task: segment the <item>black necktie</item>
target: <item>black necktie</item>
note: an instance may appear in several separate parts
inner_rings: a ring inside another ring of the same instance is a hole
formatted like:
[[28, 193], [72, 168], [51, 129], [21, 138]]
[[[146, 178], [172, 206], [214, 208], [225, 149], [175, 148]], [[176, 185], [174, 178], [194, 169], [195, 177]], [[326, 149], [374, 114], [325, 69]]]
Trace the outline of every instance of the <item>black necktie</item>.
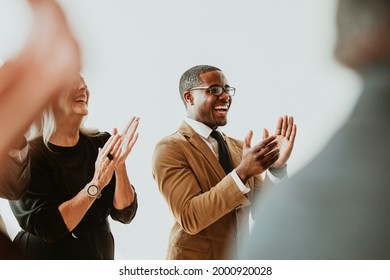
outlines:
[[212, 137], [217, 140], [218, 144], [218, 149], [219, 161], [223, 168], [226, 174], [230, 173], [234, 168], [232, 162], [230, 155], [225, 142], [222, 136], [218, 131], [213, 130], [210, 135]]

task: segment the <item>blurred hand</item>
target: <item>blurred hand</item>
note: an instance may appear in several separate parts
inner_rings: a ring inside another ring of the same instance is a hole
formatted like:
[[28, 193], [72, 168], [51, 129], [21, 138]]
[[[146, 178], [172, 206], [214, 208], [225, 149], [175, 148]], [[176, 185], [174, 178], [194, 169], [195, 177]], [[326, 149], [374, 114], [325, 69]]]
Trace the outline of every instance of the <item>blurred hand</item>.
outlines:
[[33, 26], [25, 47], [22, 52], [20, 58], [24, 64], [29, 63], [31, 68], [35, 70], [29, 73], [35, 77], [46, 78], [45, 84], [47, 91], [52, 90], [52, 94], [59, 92], [62, 87], [73, 83], [73, 81], [79, 73], [81, 66], [80, 49], [68, 25], [63, 11], [56, 1], [38, 0], [29, 0], [34, 16]]
[[0, 131], [6, 131], [0, 139], [0, 163], [8, 150], [14, 142], [21, 138], [31, 124], [54, 98], [73, 82], [80, 70], [81, 63], [79, 46], [71, 32], [62, 9], [56, 1], [40, 0], [29, 0], [33, 14], [33, 25], [27, 41], [22, 51], [13, 58], [6, 61], [0, 69]]

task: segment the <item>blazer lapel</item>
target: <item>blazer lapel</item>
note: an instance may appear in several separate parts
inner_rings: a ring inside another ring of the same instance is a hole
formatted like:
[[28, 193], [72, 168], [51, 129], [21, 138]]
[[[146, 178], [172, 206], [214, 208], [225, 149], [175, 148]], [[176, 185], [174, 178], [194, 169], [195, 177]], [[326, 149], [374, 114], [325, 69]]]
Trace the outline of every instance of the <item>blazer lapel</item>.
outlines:
[[224, 171], [221, 165], [218, 160], [218, 159], [209, 147], [204, 141], [187, 123], [183, 121], [179, 129], [179, 131], [188, 141], [194, 148], [198, 150], [209, 163], [212, 169], [213, 169], [220, 179], [224, 178], [226, 176]]

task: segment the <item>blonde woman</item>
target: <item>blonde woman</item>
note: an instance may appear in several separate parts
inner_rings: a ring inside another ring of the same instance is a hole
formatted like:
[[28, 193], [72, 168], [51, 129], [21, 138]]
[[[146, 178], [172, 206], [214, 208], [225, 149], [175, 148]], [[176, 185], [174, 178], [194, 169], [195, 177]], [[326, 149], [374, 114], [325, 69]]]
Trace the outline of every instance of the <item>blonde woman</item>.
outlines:
[[124, 223], [130, 223], [136, 214], [137, 206], [136, 193], [127, 175], [125, 162], [138, 138], [137, 130], [140, 118], [133, 117], [121, 135], [115, 128], [111, 137], [108, 133], [88, 130], [83, 127], [83, 121], [88, 112], [89, 92], [83, 78], [79, 77], [73, 86], [55, 102], [44, 114], [37, 131], [37, 137], [30, 141], [31, 178], [27, 193], [21, 200], [10, 202], [12, 210], [22, 229], [15, 238], [14, 241], [27, 257], [34, 259], [114, 259], [114, 241], [107, 218], [110, 214], [112, 219]]

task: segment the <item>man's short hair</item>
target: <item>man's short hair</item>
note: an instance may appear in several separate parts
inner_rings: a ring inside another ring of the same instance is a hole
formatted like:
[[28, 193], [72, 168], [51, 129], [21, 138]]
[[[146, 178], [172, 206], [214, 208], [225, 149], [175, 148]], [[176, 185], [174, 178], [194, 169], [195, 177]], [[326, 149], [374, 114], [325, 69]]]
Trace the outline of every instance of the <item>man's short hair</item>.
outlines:
[[185, 92], [194, 87], [201, 85], [203, 82], [200, 76], [201, 74], [213, 71], [222, 71], [218, 68], [213, 66], [207, 65], [198, 65], [189, 69], [183, 73], [180, 79], [179, 86], [180, 97], [186, 107], [186, 103], [184, 99], [184, 92]]

